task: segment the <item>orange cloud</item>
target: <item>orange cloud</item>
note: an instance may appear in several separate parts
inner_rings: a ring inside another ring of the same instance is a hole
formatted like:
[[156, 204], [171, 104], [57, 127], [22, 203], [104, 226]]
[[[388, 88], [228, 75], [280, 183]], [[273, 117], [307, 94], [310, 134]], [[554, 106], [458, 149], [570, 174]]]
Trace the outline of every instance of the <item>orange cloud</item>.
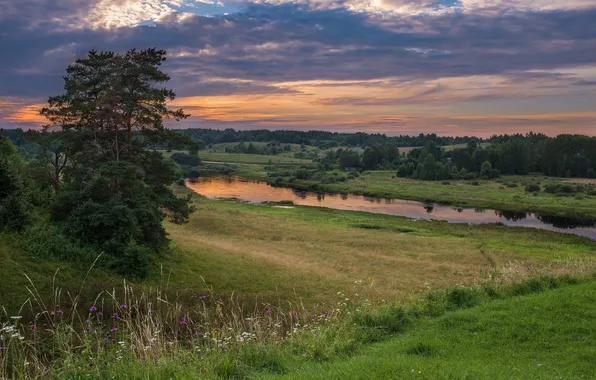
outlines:
[[39, 114], [40, 108], [47, 106], [44, 104], [31, 104], [19, 108], [14, 112], [6, 117], [5, 120], [12, 122], [23, 123], [33, 123], [38, 124], [43, 123], [47, 123], [47, 119]]

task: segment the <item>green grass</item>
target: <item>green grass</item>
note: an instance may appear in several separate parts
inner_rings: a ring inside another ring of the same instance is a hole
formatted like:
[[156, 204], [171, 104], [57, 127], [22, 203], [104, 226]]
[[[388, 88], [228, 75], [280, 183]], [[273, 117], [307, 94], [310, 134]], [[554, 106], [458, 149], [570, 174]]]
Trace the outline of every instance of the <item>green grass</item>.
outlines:
[[205, 161], [218, 162], [252, 164], [266, 164], [270, 163], [277, 164], [312, 164], [312, 160], [299, 159], [278, 155], [267, 155], [249, 154], [227, 153], [219, 153], [201, 152], [200, 155], [201, 159]]
[[385, 342], [363, 349], [355, 356], [341, 360], [322, 363], [311, 361], [294, 366], [286, 376], [263, 375], [258, 378], [307, 379], [383, 379], [389, 378], [412, 379], [585, 379], [592, 378], [596, 372], [596, 349], [593, 344], [596, 334], [594, 323], [596, 316], [596, 282], [592, 282], [525, 296], [493, 301], [477, 307], [448, 313], [438, 318], [427, 320], [402, 335]]

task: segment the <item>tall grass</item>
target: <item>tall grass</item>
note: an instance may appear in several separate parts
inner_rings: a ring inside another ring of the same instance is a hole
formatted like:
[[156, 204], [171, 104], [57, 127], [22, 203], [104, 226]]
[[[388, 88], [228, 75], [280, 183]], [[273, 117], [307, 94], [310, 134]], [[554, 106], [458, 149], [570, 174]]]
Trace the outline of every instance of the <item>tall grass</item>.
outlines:
[[0, 318], [0, 378], [41, 378], [51, 376], [77, 376], [85, 374], [106, 374], [123, 367], [141, 363], [143, 368], [162, 367], [167, 363], [186, 366], [202, 363], [201, 370], [192, 369], [206, 376], [210, 374], [220, 377], [239, 377], [239, 358], [247, 362], [244, 366], [279, 371], [284, 367], [262, 349], [285, 343], [292, 345], [315, 347], [317, 336], [324, 336], [329, 328], [337, 329], [340, 317], [346, 310], [347, 303], [341, 302], [326, 311], [307, 310], [300, 302], [276, 305], [254, 302], [250, 308], [236, 296], [218, 300], [211, 290], [197, 297], [192, 305], [184, 304], [175, 299], [168, 299], [167, 282], [150, 291], [137, 294], [132, 286], [124, 282], [120, 288], [99, 292], [94, 299], [81, 299], [80, 294], [65, 293], [54, 284], [52, 300], [44, 300], [32, 281], [27, 288], [28, 298], [15, 316], [4, 310]]
[[86, 376], [108, 378], [245, 378], [256, 372], [283, 373], [288, 371], [288, 361], [324, 361], [352, 354], [364, 344], [376, 342], [406, 331], [423, 320], [436, 317], [457, 309], [473, 307], [493, 300], [539, 292], [581, 282], [592, 277], [536, 277], [516, 284], [489, 282], [476, 286], [434, 291], [406, 305], [389, 304], [378, 307], [365, 300], [355, 302], [340, 292], [337, 301], [326, 309], [308, 310], [299, 302], [279, 305], [259, 304], [247, 309], [237, 296], [218, 300], [211, 291], [197, 297], [192, 306], [167, 297], [167, 282], [151, 291], [138, 293], [125, 282], [120, 288], [101, 292], [93, 299], [81, 299], [78, 294], [64, 293], [55, 286], [52, 300], [42, 300], [33, 282], [27, 289], [29, 297], [17, 315], [11, 315], [5, 311], [0, 320], [0, 378], [81, 378]]

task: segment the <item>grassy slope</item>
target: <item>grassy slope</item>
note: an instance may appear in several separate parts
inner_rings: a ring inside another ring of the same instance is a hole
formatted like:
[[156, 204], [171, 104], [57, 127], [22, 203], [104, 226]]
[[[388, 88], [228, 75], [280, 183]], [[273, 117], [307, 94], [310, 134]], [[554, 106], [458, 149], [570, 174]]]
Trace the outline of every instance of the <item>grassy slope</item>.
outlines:
[[[297, 379], [384, 379], [392, 378], [415, 379], [583, 379], [592, 378], [596, 372], [596, 349], [593, 344], [596, 334], [594, 323], [596, 316], [596, 281], [532, 295], [495, 301], [478, 307], [449, 313], [439, 318], [426, 321], [414, 329], [389, 341], [368, 347], [352, 358], [326, 363], [307, 362], [293, 368], [289, 374], [280, 378]], [[270, 374], [261, 378], [273, 378]]]
[[[530, 211], [563, 216], [582, 216], [596, 218], [596, 197], [588, 196], [583, 199], [572, 197], [556, 197], [555, 195], [542, 192], [537, 196], [525, 192], [524, 187], [526, 183], [543, 183], [566, 181], [565, 179], [536, 176], [505, 176], [498, 181], [478, 181], [480, 186], [474, 186], [468, 181], [450, 181], [450, 185], [443, 185], [438, 181], [422, 181], [400, 178], [392, 178], [396, 173], [384, 171], [364, 172], [360, 177], [342, 182], [327, 184], [318, 183], [314, 181], [305, 181], [297, 180], [291, 183], [281, 183], [288, 186], [305, 189], [315, 188], [322, 191], [349, 193], [381, 197], [445, 203], [459, 206], [485, 208], [524, 212]], [[241, 176], [273, 183], [276, 179], [268, 177], [265, 169], [259, 166], [237, 165], [237, 174]], [[518, 183], [519, 187], [511, 188], [504, 187], [502, 182]]]
[[[404, 299], [428, 289], [474, 283], [496, 271], [509, 278], [517, 279], [540, 273], [572, 273], [593, 267], [596, 243], [584, 238], [529, 229], [491, 226], [451, 225], [447, 223], [415, 221], [392, 216], [303, 207], [281, 209], [266, 205], [253, 205], [230, 201], [213, 201], [195, 196], [198, 209], [187, 225], [165, 224], [175, 247], [173, 254], [156, 265], [154, 272], [142, 285], [151, 286], [168, 282], [170, 291], [178, 294], [183, 301], [191, 303], [210, 286], [217, 295], [236, 294], [248, 300], [258, 299], [274, 303], [302, 300], [307, 304], [332, 301], [338, 291], [365, 294], [376, 299]], [[59, 268], [56, 286], [74, 292], [78, 291], [88, 265], [75, 265], [44, 258], [29, 258], [16, 246], [3, 242], [0, 251], [0, 304], [14, 308], [27, 298], [25, 273], [30, 275], [42, 293], [51, 294], [53, 273]], [[83, 290], [86, 295], [93, 296], [101, 289], [108, 289], [121, 283], [121, 279], [95, 269]], [[363, 285], [355, 286], [355, 281], [362, 281]]]

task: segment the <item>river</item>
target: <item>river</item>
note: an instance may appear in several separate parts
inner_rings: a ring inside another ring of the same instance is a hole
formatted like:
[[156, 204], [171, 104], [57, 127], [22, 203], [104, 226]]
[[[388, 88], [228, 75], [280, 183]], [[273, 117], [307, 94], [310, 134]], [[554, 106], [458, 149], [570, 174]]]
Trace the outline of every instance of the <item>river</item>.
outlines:
[[236, 177], [218, 176], [202, 177], [193, 182], [187, 182], [188, 187], [199, 194], [212, 199], [223, 198], [233, 198], [254, 203], [292, 201], [296, 205], [323, 207], [335, 209], [386, 214], [424, 220], [443, 220], [451, 223], [484, 224], [500, 222], [505, 225], [540, 229], [583, 236], [596, 240], [596, 219], [579, 219], [554, 216], [536, 213], [524, 213], [485, 209], [461, 208], [403, 200], [354, 195], [309, 192], [280, 187], [272, 186], [266, 183]]

